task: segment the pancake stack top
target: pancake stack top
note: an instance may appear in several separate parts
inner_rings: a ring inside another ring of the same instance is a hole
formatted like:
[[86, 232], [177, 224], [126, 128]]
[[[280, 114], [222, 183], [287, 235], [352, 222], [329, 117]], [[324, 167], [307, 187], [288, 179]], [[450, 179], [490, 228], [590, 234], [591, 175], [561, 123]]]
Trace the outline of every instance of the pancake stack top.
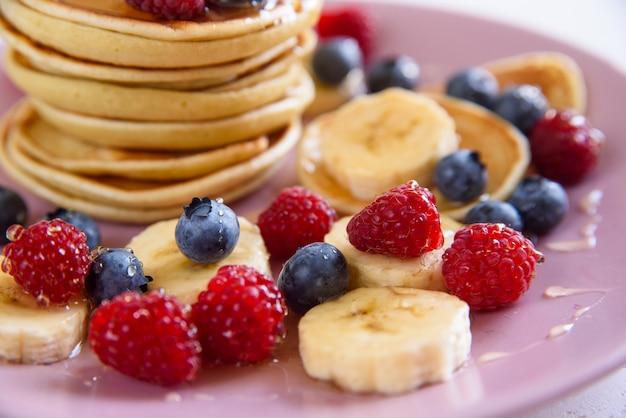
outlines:
[[313, 29], [321, 11], [322, 0], [267, 0], [261, 8], [227, 8], [210, 6], [202, 17], [192, 21], [166, 21], [135, 9], [120, 0], [1, 0], [0, 5], [0, 34], [6, 41], [5, 69], [12, 81], [27, 94], [4, 118], [0, 130], [0, 159], [6, 172], [23, 186], [51, 203], [82, 211], [99, 218], [122, 222], [145, 223], [178, 215], [194, 196], [222, 197], [231, 201], [262, 185], [299, 139], [302, 114], [314, 97], [314, 86], [303, 64], [304, 57], [313, 49], [316, 39]]

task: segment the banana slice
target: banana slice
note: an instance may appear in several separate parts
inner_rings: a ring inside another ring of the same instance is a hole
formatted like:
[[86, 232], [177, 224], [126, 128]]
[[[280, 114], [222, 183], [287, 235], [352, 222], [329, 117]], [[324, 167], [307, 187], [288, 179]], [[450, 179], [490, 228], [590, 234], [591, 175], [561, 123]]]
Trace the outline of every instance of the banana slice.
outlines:
[[431, 99], [423, 95], [399, 88], [391, 88], [382, 92], [358, 98], [346, 104], [331, 114], [323, 115], [310, 124], [307, 135], [318, 136], [321, 161], [329, 174], [355, 198], [368, 201], [409, 179], [415, 179], [423, 186], [430, 185], [435, 164], [443, 156], [456, 149], [458, 144], [453, 121], [444, 110]]
[[244, 264], [255, 268], [265, 274], [271, 275], [268, 254], [258, 227], [243, 217], [239, 217], [240, 229], [240, 237], [237, 245], [231, 254], [225, 259], [217, 263], [206, 265], [194, 263], [180, 253], [175, 240], [175, 228], [179, 218], [157, 222], [151, 225], [131, 239], [127, 247], [132, 248], [135, 254], [143, 264], [145, 274], [151, 276], [154, 280], [148, 284], [149, 290], [163, 289], [165, 293], [178, 297], [183, 303], [191, 303], [195, 302], [199, 293], [205, 289], [208, 282], [222, 265], [231, 264]]
[[431, 251], [417, 258], [402, 259], [383, 255], [366, 253], [355, 248], [348, 240], [346, 228], [351, 217], [344, 217], [335, 222], [324, 240], [338, 248], [346, 258], [349, 268], [349, 289], [361, 287], [373, 287], [396, 286], [431, 290], [448, 291], [441, 271], [442, 255], [445, 250], [452, 242], [454, 234], [463, 225], [443, 215], [441, 221], [445, 239], [442, 248]]
[[33, 364], [47, 364], [66, 359], [78, 352], [86, 332], [86, 323], [89, 310], [87, 301], [75, 299], [65, 306], [44, 308], [39, 307], [33, 297], [26, 294], [10, 275], [0, 272], [0, 359], [11, 362]]
[[305, 370], [313, 378], [332, 381], [345, 390], [363, 393], [399, 394], [426, 384], [449, 380], [468, 359], [471, 347], [469, 308], [467, 304], [456, 297], [443, 292], [397, 287], [358, 288], [333, 301], [326, 302], [309, 310], [299, 321], [299, 349]]

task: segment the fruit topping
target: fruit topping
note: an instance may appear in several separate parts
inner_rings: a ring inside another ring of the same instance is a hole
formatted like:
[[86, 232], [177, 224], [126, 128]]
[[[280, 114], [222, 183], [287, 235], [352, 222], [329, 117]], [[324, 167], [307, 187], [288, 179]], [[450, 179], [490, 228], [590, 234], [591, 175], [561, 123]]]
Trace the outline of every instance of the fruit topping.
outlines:
[[464, 218], [464, 224], [481, 223], [502, 223], [509, 227], [518, 231], [523, 231], [523, 221], [517, 209], [509, 202], [497, 200], [486, 200], [478, 203], [469, 210]]
[[418, 86], [420, 75], [420, 69], [416, 61], [412, 58], [405, 55], [400, 55], [380, 59], [372, 63], [366, 73], [366, 82], [367, 88], [370, 93], [375, 93], [391, 87], [395, 87], [413, 90]]
[[272, 256], [288, 258], [295, 253], [298, 248], [314, 242], [320, 242], [337, 219], [337, 213], [322, 196], [301, 186], [293, 186], [284, 189], [279, 193], [265, 210], [259, 215], [257, 223], [259, 227], [267, 249]]
[[478, 197], [484, 192], [487, 182], [488, 171], [483, 163], [481, 162], [479, 153], [475, 151], [467, 149], [460, 149], [440, 159], [435, 168], [434, 175], [434, 180], [435, 184], [444, 197], [452, 201], [461, 202], [467, 202]]
[[191, 20], [203, 14], [205, 10], [205, 0], [126, 0], [126, 3], [135, 8], [155, 15], [161, 18], [169, 20]]
[[206, 0], [206, 3], [226, 7], [241, 8], [245, 8], [249, 7], [258, 8], [263, 6], [268, 0]]
[[473, 102], [487, 108], [492, 108], [499, 93], [499, 82], [491, 72], [481, 67], [472, 67], [460, 71], [452, 75], [446, 82], [445, 91], [448, 95]]
[[560, 110], [550, 109], [535, 125], [529, 137], [531, 150], [532, 164], [538, 173], [563, 185], [572, 185], [577, 183], [596, 167], [599, 155], [606, 139], [604, 134], [599, 130], [591, 126], [587, 117], [572, 110]]
[[221, 267], [209, 282], [206, 290], [200, 293], [197, 300], [192, 306], [192, 318], [198, 329], [198, 333], [204, 359], [212, 363], [252, 363], [261, 361], [270, 357], [275, 347], [284, 337], [284, 326], [283, 321], [286, 311], [284, 297], [272, 278], [251, 267], [244, 265], [226, 265]]
[[361, 251], [377, 254], [383, 254], [400, 258], [418, 257], [427, 252], [440, 248], [443, 244], [444, 239], [441, 227], [439, 214], [433, 194], [426, 188], [420, 187], [416, 181], [410, 181], [405, 184], [398, 186], [379, 196], [371, 203], [351, 218], [346, 228], [349, 240], [354, 247]]
[[524, 230], [539, 236], [544, 235], [551, 231], [555, 226], [559, 224], [566, 214], [569, 208], [569, 199], [567, 194], [563, 187], [558, 183], [540, 176], [530, 176], [522, 180], [517, 186], [508, 200], [519, 212], [523, 222]]
[[316, 28], [320, 41], [339, 36], [354, 38], [358, 43], [363, 54], [364, 60], [366, 63], [372, 55], [374, 44], [374, 23], [370, 15], [360, 8], [347, 6], [334, 8], [328, 7], [323, 8], [321, 15]]
[[102, 304], [94, 311], [89, 323], [89, 345], [102, 363], [126, 375], [144, 381], [165, 386], [175, 386], [195, 379], [201, 363], [201, 347], [197, 338], [197, 329], [189, 319], [189, 307], [173, 297], [159, 292], [152, 292], [144, 295], [129, 290]]
[[14, 277], [15, 281], [34, 297], [40, 306], [59, 305], [67, 303], [73, 296], [82, 293], [90, 262], [89, 255], [89, 249], [86, 243], [86, 234], [74, 226], [60, 219], [54, 219], [50, 221], [42, 220], [26, 228], [18, 224], [11, 226], [7, 231], [7, 237], [11, 242], [4, 247], [3, 252], [5, 257], [1, 266], [3, 271]]
[[141, 293], [147, 291], [147, 286], [148, 282], [152, 281], [152, 277], [144, 275], [143, 266], [131, 249], [125, 248], [112, 248], [101, 247], [93, 251], [91, 255], [92, 260], [88, 276], [85, 281], [85, 288], [88, 295], [93, 302], [95, 306], [99, 305], [102, 301], [111, 299], [116, 296], [129, 290]]
[[326, 41], [318, 46], [313, 53], [311, 63], [314, 74], [319, 80], [330, 85], [338, 85], [342, 83], [351, 72], [360, 70], [363, 64], [362, 59], [362, 53], [357, 42], [354, 38], [344, 37], [335, 37]]
[[348, 266], [346, 258], [336, 247], [328, 243], [316, 242], [305, 246], [297, 250], [295, 254], [284, 264], [278, 278], [277, 285], [283, 293], [288, 308], [301, 316], [314, 306], [343, 295], [348, 289]]
[[539, 88], [533, 85], [524, 84], [510, 86], [499, 95], [496, 100], [493, 107], [493, 111], [501, 117], [507, 120], [519, 129], [523, 133], [528, 136], [537, 122], [544, 116], [549, 107], [548, 101]]
[[23, 198], [15, 191], [7, 187], [0, 186], [0, 245], [3, 245], [9, 242], [9, 241], [5, 234], [6, 230], [13, 224], [19, 224], [24, 225], [28, 215], [28, 208]]
[[450, 293], [467, 302], [472, 310], [491, 310], [499, 308], [516, 301], [528, 290], [532, 281], [536, 274], [536, 265], [544, 260], [542, 254], [536, 250], [531, 242], [519, 232], [502, 224], [475, 223], [467, 226], [456, 232], [452, 244], [443, 254], [442, 272]]
[[176, 244], [183, 255], [192, 261], [201, 264], [211, 264], [222, 260], [232, 253], [239, 239], [240, 229], [238, 218], [232, 209], [223, 203], [222, 199], [211, 200], [207, 196], [202, 199], [195, 197], [190, 204], [184, 207], [184, 212], [180, 217], [176, 226], [175, 233]]
[[101, 242], [101, 233], [97, 224], [94, 219], [85, 213], [74, 210], [63, 208], [58, 208], [54, 211], [46, 214], [45, 219], [50, 220], [57, 218], [61, 219], [75, 226], [87, 234], [87, 244], [91, 251], [97, 249]]

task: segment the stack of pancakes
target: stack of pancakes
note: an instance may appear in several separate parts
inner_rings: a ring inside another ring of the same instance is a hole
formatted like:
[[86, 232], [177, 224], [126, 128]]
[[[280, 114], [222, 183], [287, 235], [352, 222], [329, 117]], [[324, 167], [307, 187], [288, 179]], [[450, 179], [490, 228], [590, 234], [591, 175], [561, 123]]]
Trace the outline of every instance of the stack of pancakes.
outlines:
[[267, 0], [262, 9], [210, 8], [206, 15], [194, 21], [164, 21], [130, 7], [122, 0], [1, 0], [0, 5], [0, 33], [8, 45], [4, 61], [7, 74], [27, 96], [2, 118], [0, 160], [6, 172], [23, 186], [51, 203], [85, 212], [98, 218], [122, 222], [141, 223], [177, 216], [193, 196], [223, 197], [228, 202], [244, 195], [263, 184], [300, 138], [302, 114], [314, 97], [314, 86], [302, 62], [316, 44], [313, 28], [319, 16], [322, 0]]

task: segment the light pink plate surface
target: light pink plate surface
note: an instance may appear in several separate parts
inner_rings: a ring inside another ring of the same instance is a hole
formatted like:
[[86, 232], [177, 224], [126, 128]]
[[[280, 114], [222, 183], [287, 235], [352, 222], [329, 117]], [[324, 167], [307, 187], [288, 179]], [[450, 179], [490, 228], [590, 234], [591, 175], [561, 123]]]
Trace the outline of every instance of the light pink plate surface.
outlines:
[[[230, 416], [325, 417], [429, 416], [509, 416], [566, 394], [599, 378], [626, 363], [626, 280], [624, 272], [626, 265], [626, 196], [623, 190], [626, 176], [626, 142], [623, 138], [623, 93], [626, 89], [626, 77], [605, 63], [582, 51], [547, 38], [492, 22], [455, 14], [381, 2], [362, 5], [379, 20], [378, 54], [407, 53], [421, 63], [425, 82], [444, 79], [452, 70], [527, 51], [556, 50], [569, 54], [577, 60], [586, 75], [589, 93], [589, 115], [594, 125], [604, 131], [608, 139], [599, 169], [580, 185], [569, 190], [573, 209], [556, 232], [544, 239], [542, 247], [548, 261], [541, 267], [531, 290], [516, 306], [493, 313], [472, 315], [473, 345], [471, 362], [451, 382], [430, 386], [399, 397], [359, 396], [343, 393], [326, 383], [311, 380], [304, 373], [298, 357], [295, 336], [295, 317], [290, 319], [291, 336], [277, 352], [275, 361], [255, 366], [204, 371], [197, 382], [181, 388], [165, 389], [138, 382], [102, 367], [86, 347], [76, 358], [49, 366], [0, 365], [0, 415], [14, 417], [44, 416], [49, 418], [142, 416], [154, 418]], [[582, 228], [591, 222], [591, 217], [576, 209], [578, 202], [594, 190], [602, 191], [597, 232], [597, 247], [591, 251], [555, 252], [545, 248], [545, 242], [578, 239]], [[268, 186], [236, 204], [238, 214], [254, 216], [284, 186], [296, 182], [292, 164], [288, 163]], [[122, 246], [140, 228], [102, 223], [104, 245]], [[4, 112], [20, 97], [20, 93], [0, 74], [0, 111]], [[556, 299], [544, 298], [543, 291], [553, 285], [590, 290], [596, 290]], [[33, 219], [38, 219], [52, 207], [25, 192]], [[546, 338], [551, 329], [567, 323], [574, 323], [572, 330], [557, 338]], [[480, 361], [482, 355], [494, 352], [506, 353], [505, 357], [489, 362]], [[16, 186], [0, 171], [0, 183]], [[573, 316], [582, 308], [590, 308], [575, 321]]]

